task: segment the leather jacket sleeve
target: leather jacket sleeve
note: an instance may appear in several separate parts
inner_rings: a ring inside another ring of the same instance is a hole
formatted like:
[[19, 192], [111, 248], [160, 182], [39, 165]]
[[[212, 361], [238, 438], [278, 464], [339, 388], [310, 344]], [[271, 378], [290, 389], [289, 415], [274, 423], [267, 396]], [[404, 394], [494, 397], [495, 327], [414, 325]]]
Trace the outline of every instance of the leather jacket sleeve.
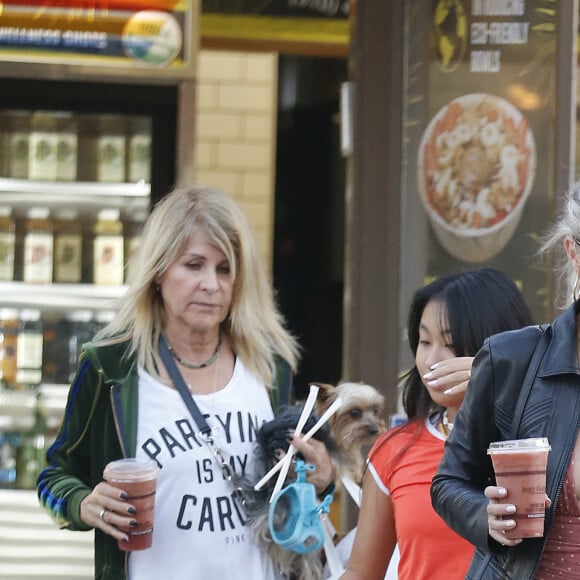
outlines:
[[506, 549], [488, 535], [487, 500], [483, 489], [496, 483], [492, 464], [486, 450], [491, 442], [513, 438], [512, 430], [515, 410], [522, 383], [541, 332], [538, 327], [528, 327], [519, 330], [504, 332], [487, 339], [475, 358], [472, 368], [472, 375], [464, 401], [455, 418], [453, 430], [445, 445], [445, 451], [437, 473], [433, 479], [431, 492], [433, 507], [451, 528], [477, 547], [496, 553], [503, 553]]
[[500, 433], [492, 420], [494, 413], [493, 407], [495, 386], [495, 376], [494, 361], [488, 340], [475, 358], [470, 383], [464, 402], [455, 418], [453, 430], [446, 443], [444, 455], [433, 481], [431, 492], [433, 507], [452, 529], [473, 544], [486, 550], [501, 549], [500, 545], [490, 538], [488, 534], [487, 506], [489, 501], [484, 495], [484, 489], [493, 482], [493, 471], [487, 452], [488, 442], [500, 439]]

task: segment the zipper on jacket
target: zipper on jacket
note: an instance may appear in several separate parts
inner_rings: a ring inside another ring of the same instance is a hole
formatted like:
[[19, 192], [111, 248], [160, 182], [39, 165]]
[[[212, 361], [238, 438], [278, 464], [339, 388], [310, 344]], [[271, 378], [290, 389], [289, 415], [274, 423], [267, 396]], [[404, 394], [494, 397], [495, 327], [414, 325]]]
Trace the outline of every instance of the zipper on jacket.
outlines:
[[119, 422], [116, 403], [114, 393], [115, 389], [120, 387], [118, 384], [112, 384], [110, 387], [109, 394], [112, 412], [116, 431], [123, 457], [127, 456], [126, 450], [125, 443]]
[[[116, 404], [115, 403], [114, 390], [120, 386], [116, 384], [112, 384], [110, 388], [109, 393], [113, 418], [117, 435], [122, 453], [124, 458], [126, 456], [126, 450], [119, 423]], [[124, 552], [124, 563], [125, 579], [129, 578], [128, 567], [128, 560], [129, 552]]]

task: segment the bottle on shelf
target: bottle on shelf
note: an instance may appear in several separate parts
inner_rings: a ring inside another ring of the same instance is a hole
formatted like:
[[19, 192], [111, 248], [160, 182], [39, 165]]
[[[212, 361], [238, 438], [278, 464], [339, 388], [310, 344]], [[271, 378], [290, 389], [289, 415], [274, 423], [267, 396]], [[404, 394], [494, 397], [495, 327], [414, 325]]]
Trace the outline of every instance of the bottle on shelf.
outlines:
[[120, 219], [120, 212], [116, 209], [104, 209], [99, 212], [94, 228], [94, 263], [93, 282], [97, 285], [122, 285], [124, 280], [124, 248], [123, 225]]
[[7, 112], [3, 111], [0, 111], [0, 177], [8, 177], [9, 173], [9, 146], [8, 117]]
[[11, 432], [4, 432], [0, 431], [0, 489], [11, 489], [15, 487], [16, 473], [16, 451], [18, 443], [18, 438], [16, 434]]
[[97, 181], [102, 182], [124, 182], [126, 173], [125, 169], [126, 157], [126, 138], [122, 120], [124, 118], [119, 115], [104, 115], [100, 117], [99, 126], [99, 134], [97, 138]]
[[25, 226], [24, 253], [24, 271], [23, 276], [24, 282], [30, 283], [49, 284], [52, 282], [53, 267], [53, 229], [51, 221], [49, 219], [49, 208], [38, 207], [29, 209]]
[[77, 361], [83, 345], [93, 339], [95, 332], [95, 324], [92, 317], [92, 311], [88, 310], [77, 310], [69, 313], [66, 318], [68, 323], [68, 332], [69, 330], [67, 349], [67, 360], [65, 376], [65, 382], [70, 384], [73, 380], [77, 369]]
[[11, 308], [0, 308], [0, 382], [8, 388], [12, 388], [16, 385], [17, 365], [17, 344], [20, 324], [18, 310]]
[[37, 402], [35, 414], [35, 420], [33, 428], [20, 434], [19, 442], [16, 448], [16, 462], [15, 487], [19, 489], [35, 489], [37, 478], [45, 463], [45, 420], [40, 410], [40, 407]]
[[56, 113], [56, 120], [58, 131], [57, 135], [56, 170], [56, 179], [59, 181], [68, 182], [77, 180], [78, 137], [76, 122], [75, 116], [71, 113], [63, 112]]
[[69, 334], [69, 321], [61, 316], [57, 317], [52, 317], [44, 316], [42, 328], [43, 339], [42, 362], [42, 384], [66, 384], [68, 378], [67, 367], [67, 361]]
[[7, 125], [9, 126], [7, 163], [8, 177], [15, 179], [28, 179], [29, 151], [30, 125], [29, 126], [30, 114], [26, 111], [15, 111], [7, 112]]
[[12, 281], [14, 278], [14, 267], [16, 242], [15, 229], [15, 222], [12, 216], [12, 208], [8, 206], [0, 206], [0, 281]]
[[49, 181], [56, 181], [57, 177], [57, 158], [58, 134], [55, 116], [53, 112], [43, 111], [37, 111], [32, 115], [29, 147], [28, 168], [28, 177], [30, 180]]
[[128, 141], [128, 182], [137, 183], [142, 181], [146, 183], [150, 183], [151, 157], [151, 130], [150, 121], [144, 117], [136, 117], [131, 120]]
[[20, 323], [17, 341], [17, 360], [16, 383], [22, 387], [39, 385], [42, 379], [43, 343], [43, 333], [41, 317], [41, 312], [37, 309], [23, 309], [20, 313]]
[[80, 283], [82, 279], [82, 249], [83, 242], [82, 227], [78, 217], [78, 212], [73, 209], [64, 209], [56, 212], [54, 223], [54, 282], [59, 283]]

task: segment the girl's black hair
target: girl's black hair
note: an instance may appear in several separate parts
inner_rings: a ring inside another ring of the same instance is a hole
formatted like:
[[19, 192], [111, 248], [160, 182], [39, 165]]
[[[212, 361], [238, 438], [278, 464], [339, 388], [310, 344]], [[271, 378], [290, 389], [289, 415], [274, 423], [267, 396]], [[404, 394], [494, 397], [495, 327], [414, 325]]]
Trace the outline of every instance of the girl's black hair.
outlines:
[[[486, 338], [500, 332], [520, 328], [533, 323], [531, 314], [522, 294], [511, 278], [502, 272], [492, 268], [483, 268], [474, 270], [446, 275], [417, 290], [410, 305], [407, 328], [409, 345], [415, 358], [419, 342], [419, 328], [424, 309], [431, 300], [440, 301], [444, 306], [446, 321], [445, 328], [450, 329], [452, 342], [457, 356], [475, 356]], [[402, 389], [403, 406], [409, 420], [426, 418], [434, 406], [415, 365], [404, 378]]]
[[[500, 332], [519, 328], [533, 324], [532, 316], [521, 292], [509, 276], [493, 268], [482, 268], [443, 276], [416, 291], [410, 304], [407, 327], [409, 345], [415, 359], [419, 343], [419, 328], [424, 309], [431, 300], [443, 303], [443, 313], [442, 328], [449, 329], [456, 356], [474, 356], [482, 346], [486, 338]], [[402, 429], [408, 428], [407, 424], [416, 420], [416, 428], [412, 438], [393, 458], [392, 463], [396, 463], [401, 456], [418, 438], [425, 420], [432, 412], [441, 408], [435, 405], [421, 379], [415, 364], [402, 379], [402, 400], [408, 423], [392, 431], [384, 438], [383, 443]]]

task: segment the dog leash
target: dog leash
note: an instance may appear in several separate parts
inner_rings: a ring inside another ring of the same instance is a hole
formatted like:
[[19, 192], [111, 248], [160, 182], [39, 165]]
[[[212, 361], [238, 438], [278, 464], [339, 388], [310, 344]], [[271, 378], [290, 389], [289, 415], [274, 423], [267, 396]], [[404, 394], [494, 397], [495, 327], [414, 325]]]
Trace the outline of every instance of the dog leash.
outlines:
[[362, 496], [362, 490], [360, 486], [351, 478], [347, 476], [342, 476], [340, 479], [344, 487], [358, 507], [360, 508], [361, 504]]
[[163, 336], [159, 337], [159, 353], [169, 375], [188, 409], [200, 432], [200, 436], [204, 441], [221, 469], [224, 477], [232, 487], [234, 491], [234, 497], [243, 507], [245, 503], [243, 493], [241, 488], [235, 485], [234, 480], [235, 473], [232, 467], [225, 459], [220, 449], [217, 445], [211, 428], [195, 402], [175, 362], [167, 344]]

